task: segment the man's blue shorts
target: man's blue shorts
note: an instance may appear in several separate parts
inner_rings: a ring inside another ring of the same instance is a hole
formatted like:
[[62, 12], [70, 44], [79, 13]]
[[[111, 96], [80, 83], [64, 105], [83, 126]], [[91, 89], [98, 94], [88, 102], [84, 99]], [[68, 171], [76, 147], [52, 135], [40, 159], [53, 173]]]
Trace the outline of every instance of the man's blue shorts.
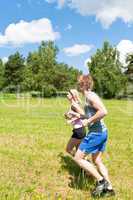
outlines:
[[88, 135], [85, 137], [84, 138], [79, 146], [79, 149], [83, 152], [87, 154], [94, 154], [98, 152], [103, 152], [105, 149], [108, 136], [108, 134], [107, 129], [101, 132], [91, 132], [89, 131]]

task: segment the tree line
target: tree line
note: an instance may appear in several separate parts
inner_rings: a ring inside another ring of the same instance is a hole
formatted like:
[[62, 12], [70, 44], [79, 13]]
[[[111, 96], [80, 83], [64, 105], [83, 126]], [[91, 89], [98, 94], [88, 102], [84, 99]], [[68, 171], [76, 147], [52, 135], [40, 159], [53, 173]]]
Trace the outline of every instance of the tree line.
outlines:
[[[65, 91], [70, 88], [77, 87], [77, 77], [83, 72], [75, 68], [64, 63], [60, 63], [57, 61], [57, 57], [59, 50], [55, 43], [51, 41], [46, 42], [42, 42], [36, 51], [32, 52], [29, 52], [28, 56], [25, 58], [18, 52], [8, 57], [8, 61], [4, 64], [0, 58], [0, 90], [2, 91], [15, 93], [18, 88], [22, 92], [32, 92], [32, 94], [40, 93], [45, 97], [55, 96], [59, 91]], [[100, 95], [105, 98], [112, 98], [116, 97], [121, 94], [125, 95], [129, 92], [127, 88], [130, 86], [132, 94], [133, 78], [133, 54], [127, 55], [126, 62], [126, 67], [124, 67], [120, 61], [119, 57], [119, 53], [116, 47], [109, 44], [109, 42], [104, 42], [102, 49], [97, 49], [96, 53], [91, 57], [91, 61], [87, 63], [89, 71], [93, 78], [95, 83], [94, 90]]]
[[36, 94], [37, 92], [46, 97], [55, 96], [57, 91], [64, 91], [68, 90], [68, 88], [76, 87], [76, 84], [78, 75], [82, 73], [82, 72], [75, 68], [67, 65], [67, 64], [57, 62], [57, 55], [59, 50], [57, 46], [53, 42], [49, 41], [50, 42], [42, 42], [38, 49], [37, 50], [33, 52], [29, 52], [29, 53], [26, 59], [18, 52], [8, 57], [8, 61], [4, 64], [1, 59], [0, 62], [0, 88], [2, 91], [9, 92], [14, 92], [18, 89], [22, 92], [35, 91], [32, 93]]

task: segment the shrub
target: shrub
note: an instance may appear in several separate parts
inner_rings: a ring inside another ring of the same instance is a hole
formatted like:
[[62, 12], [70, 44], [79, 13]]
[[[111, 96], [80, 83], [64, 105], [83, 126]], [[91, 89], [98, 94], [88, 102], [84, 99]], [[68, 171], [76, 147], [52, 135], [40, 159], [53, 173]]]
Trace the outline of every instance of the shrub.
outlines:
[[48, 86], [44, 86], [42, 90], [42, 97], [53, 97], [57, 96], [57, 92], [55, 87], [51, 85], [46, 85]]
[[30, 93], [32, 97], [36, 98], [39, 97], [43, 97], [41, 98], [46, 97], [53, 97], [57, 96], [57, 92], [54, 86], [50, 85], [46, 86], [45, 85], [42, 89], [42, 93], [41, 91], [33, 91]]

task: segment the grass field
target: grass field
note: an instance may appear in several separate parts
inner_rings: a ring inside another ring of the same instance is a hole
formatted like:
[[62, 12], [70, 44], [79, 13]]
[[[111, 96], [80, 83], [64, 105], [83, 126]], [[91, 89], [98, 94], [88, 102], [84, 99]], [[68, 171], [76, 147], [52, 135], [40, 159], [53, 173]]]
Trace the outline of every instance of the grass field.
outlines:
[[[94, 183], [92, 179], [87, 177], [81, 172], [79, 168], [65, 152], [65, 146], [71, 134], [71, 128], [64, 122], [63, 113], [67, 110], [68, 106], [67, 100], [63, 98], [49, 99], [17, 99], [19, 100], [6, 98], [4, 100], [1, 96], [0, 103], [0, 200], [86, 200], [91, 199], [90, 194], [90, 189], [94, 187]], [[112, 181], [117, 193], [116, 198], [110, 198], [108, 199], [125, 200], [133, 200], [133, 101], [107, 100], [105, 102], [108, 109], [109, 113], [105, 120], [109, 130], [109, 138], [106, 152], [104, 155], [104, 160], [109, 170]]]

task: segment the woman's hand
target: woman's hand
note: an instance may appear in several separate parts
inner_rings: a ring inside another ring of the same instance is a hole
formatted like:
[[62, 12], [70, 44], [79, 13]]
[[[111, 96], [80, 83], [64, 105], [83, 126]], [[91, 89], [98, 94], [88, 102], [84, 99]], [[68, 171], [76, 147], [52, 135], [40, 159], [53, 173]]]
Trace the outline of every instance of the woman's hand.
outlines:
[[71, 116], [74, 117], [80, 118], [80, 114], [71, 110], [70, 112], [69, 110], [69, 114], [73, 115]]

